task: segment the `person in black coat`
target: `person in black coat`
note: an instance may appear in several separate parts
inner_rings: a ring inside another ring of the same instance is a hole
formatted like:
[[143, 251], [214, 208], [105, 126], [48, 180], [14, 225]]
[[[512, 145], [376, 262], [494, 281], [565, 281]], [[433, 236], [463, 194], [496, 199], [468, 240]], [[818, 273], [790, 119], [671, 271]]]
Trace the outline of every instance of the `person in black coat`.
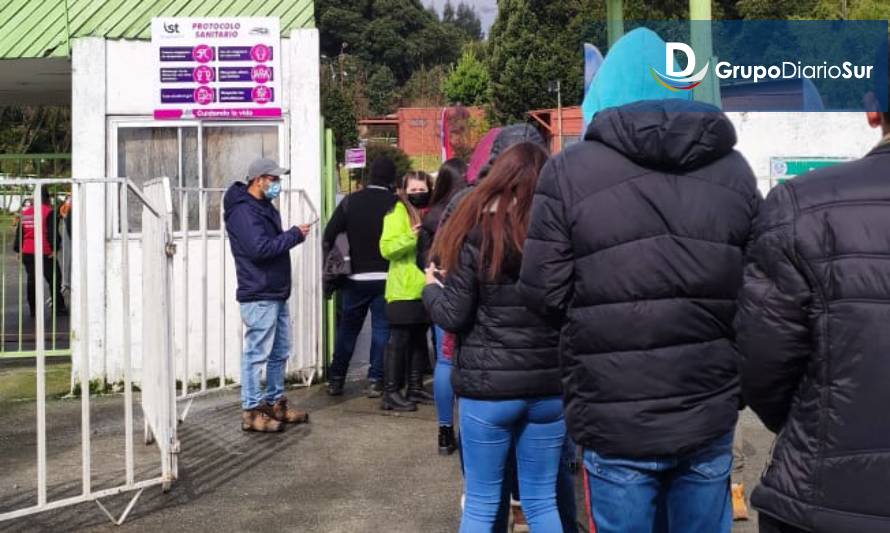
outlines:
[[334, 397], [342, 395], [350, 362], [360, 333], [369, 310], [372, 318], [372, 336], [370, 348], [370, 364], [368, 372], [368, 397], [375, 398], [382, 396], [384, 354], [390, 334], [390, 325], [386, 315], [386, 304], [384, 295], [389, 264], [380, 254], [379, 243], [383, 227], [383, 219], [393, 208], [397, 200], [392, 190], [396, 176], [395, 164], [387, 157], [379, 157], [371, 163], [369, 183], [360, 191], [350, 194], [339, 203], [324, 230], [323, 239], [324, 248], [328, 250], [332, 248], [338, 235], [346, 233], [348, 241], [352, 273], [339, 289], [340, 304], [342, 313], [338, 319], [333, 359], [329, 371], [327, 392]]
[[562, 532], [556, 501], [556, 483], [565, 431], [560, 394], [558, 356], [559, 332], [527, 310], [516, 289], [531, 200], [539, 170], [548, 157], [546, 151], [534, 143], [520, 143], [505, 151], [494, 164], [487, 179], [458, 206], [447, 225], [448, 239], [437, 239], [431, 255], [439, 259], [446, 278], [433, 266], [428, 267], [424, 302], [434, 322], [458, 336], [452, 381], [460, 402], [459, 412], [467, 498], [461, 523], [461, 532], [491, 531], [496, 522], [509, 450], [515, 443], [523, 508], [532, 531]]
[[885, 418], [890, 396], [887, 379], [890, 374], [890, 160], [890, 114], [868, 113], [871, 126], [882, 126], [885, 138], [862, 160], [813, 171], [772, 189], [758, 218], [748, 259], [736, 322], [739, 347], [743, 356], [741, 369], [743, 397], [770, 430], [778, 434], [767, 469], [752, 496], [752, 505], [760, 511], [761, 532], [890, 532], [890, 427]]
[[599, 532], [648, 530], [658, 516], [673, 515], [668, 531], [728, 531], [731, 526], [729, 482], [732, 437], [740, 404], [737, 359], [732, 323], [742, 279], [743, 253], [760, 200], [754, 175], [744, 158], [732, 149], [737, 139], [731, 122], [715, 107], [682, 100], [644, 100], [601, 110], [591, 122], [583, 141], [563, 151], [544, 167], [536, 193], [519, 285], [523, 303], [562, 329], [561, 357], [567, 422], [572, 438], [584, 448], [593, 517]]
[[[431, 260], [430, 253], [444, 211], [452, 197], [466, 187], [467, 164], [462, 159], [454, 158], [443, 163], [438, 172], [430, 202], [430, 206], [423, 218], [418, 238], [417, 259], [419, 268], [424, 270]], [[438, 450], [441, 455], [450, 455], [458, 448], [454, 431], [454, 393], [451, 384], [451, 374], [452, 366], [450, 354], [446, 356], [443, 350], [445, 331], [433, 324], [433, 334], [436, 351], [436, 362], [434, 372], [433, 392], [439, 427], [438, 438]]]

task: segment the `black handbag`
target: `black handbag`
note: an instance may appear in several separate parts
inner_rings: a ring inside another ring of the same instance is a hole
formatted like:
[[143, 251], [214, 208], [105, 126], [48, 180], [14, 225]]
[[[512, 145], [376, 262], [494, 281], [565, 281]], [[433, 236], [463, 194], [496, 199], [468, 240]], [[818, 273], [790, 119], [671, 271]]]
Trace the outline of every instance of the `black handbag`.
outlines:
[[[339, 289], [352, 273], [349, 242], [346, 232], [338, 234], [331, 249], [326, 251], [325, 261], [323, 268], [323, 290], [326, 298], [331, 298], [336, 290]], [[347, 206], [348, 198], [343, 200], [344, 216]]]

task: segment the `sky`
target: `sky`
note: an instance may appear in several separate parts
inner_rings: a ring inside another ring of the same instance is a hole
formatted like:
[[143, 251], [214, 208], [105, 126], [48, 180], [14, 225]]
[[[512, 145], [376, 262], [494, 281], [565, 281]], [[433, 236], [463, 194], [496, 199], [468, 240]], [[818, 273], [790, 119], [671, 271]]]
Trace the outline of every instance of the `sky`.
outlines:
[[[474, 7], [481, 20], [483, 31], [487, 34], [496, 17], [497, 9], [497, 4], [496, 0], [462, 0], [465, 3]], [[424, 5], [434, 5], [440, 14], [447, 0], [424, 0]], [[460, 0], [452, 0], [452, 3], [455, 7], [462, 1]]]

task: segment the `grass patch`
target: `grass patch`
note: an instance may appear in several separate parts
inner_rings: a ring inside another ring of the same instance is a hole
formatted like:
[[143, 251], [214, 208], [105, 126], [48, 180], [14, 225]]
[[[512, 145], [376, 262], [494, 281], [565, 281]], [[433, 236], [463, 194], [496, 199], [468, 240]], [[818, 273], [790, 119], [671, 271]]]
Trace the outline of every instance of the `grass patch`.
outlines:
[[[25, 400], [36, 400], [37, 395], [36, 380], [36, 359], [33, 364], [26, 366], [0, 366], [0, 403]], [[71, 362], [46, 364], [46, 392], [47, 398], [59, 398], [68, 394], [70, 389], [71, 367]]]

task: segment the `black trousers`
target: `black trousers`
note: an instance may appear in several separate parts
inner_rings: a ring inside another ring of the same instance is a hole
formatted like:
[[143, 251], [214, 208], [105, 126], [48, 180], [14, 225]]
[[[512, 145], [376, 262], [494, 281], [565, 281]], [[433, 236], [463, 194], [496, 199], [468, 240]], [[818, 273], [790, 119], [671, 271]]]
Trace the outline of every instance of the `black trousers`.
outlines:
[[759, 529], [760, 533], [808, 533], [804, 530], [782, 522], [763, 513], [759, 513], [758, 517], [759, 523]]
[[[429, 326], [425, 324], [414, 324], [410, 325], [390, 325], [390, 333], [389, 344], [386, 357], [397, 357], [401, 359], [405, 374], [397, 377], [399, 382], [399, 389], [403, 387], [408, 373], [411, 369], [414, 353], [422, 351], [425, 355], [427, 352], [427, 338], [426, 333]], [[428, 359], [428, 356], [423, 356]]]
[[[50, 292], [53, 296], [55, 304], [56, 312], [62, 312], [67, 313], [67, 309], [61, 289], [62, 285], [62, 274], [61, 269], [54, 257], [44, 256], [43, 261], [43, 274], [44, 278], [50, 287]], [[23, 254], [21, 255], [27, 276], [27, 295], [30, 312], [31, 317], [36, 316], [36, 275], [35, 254]]]

